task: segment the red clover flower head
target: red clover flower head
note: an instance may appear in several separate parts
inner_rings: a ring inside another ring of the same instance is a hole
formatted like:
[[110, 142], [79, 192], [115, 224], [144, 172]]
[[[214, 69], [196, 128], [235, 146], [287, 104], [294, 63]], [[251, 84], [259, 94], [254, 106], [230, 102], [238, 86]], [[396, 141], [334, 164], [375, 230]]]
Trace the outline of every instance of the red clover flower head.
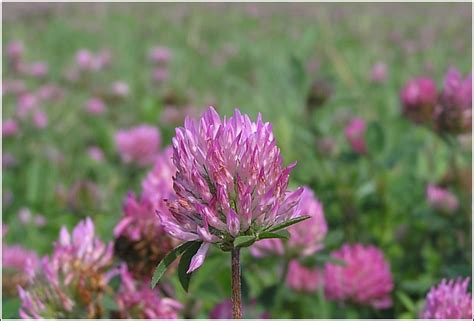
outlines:
[[169, 251], [176, 245], [177, 240], [170, 237], [162, 228], [160, 222], [156, 217], [156, 210], [165, 206], [161, 200], [165, 198], [170, 200], [174, 194], [172, 187], [173, 183], [172, 178], [176, 170], [171, 160], [172, 148], [166, 148], [163, 152], [158, 155], [156, 159], [155, 166], [145, 178], [142, 184], [142, 192], [140, 197], [136, 197], [133, 193], [129, 193], [125, 199], [123, 209], [124, 214], [114, 230], [115, 242], [115, 253], [126, 262], [131, 273], [137, 278], [143, 279], [151, 276], [157, 264], [165, 255]]
[[287, 272], [286, 282], [287, 286], [291, 289], [298, 292], [309, 293], [314, 293], [322, 286], [324, 279], [323, 271], [316, 267], [307, 267], [298, 262], [298, 260], [294, 259], [289, 262], [288, 273]]
[[120, 318], [153, 319], [176, 319], [183, 305], [174, 299], [160, 297], [159, 292], [150, 288], [147, 282], [144, 283], [139, 281], [134, 280], [132, 276], [127, 269], [126, 265], [120, 266], [121, 286], [116, 298], [119, 310], [119, 314]]
[[168, 47], [162, 46], [156, 46], [151, 49], [149, 53], [149, 58], [152, 63], [157, 64], [166, 64], [170, 61], [172, 57], [172, 53], [170, 49]]
[[174, 189], [177, 199], [166, 201], [169, 211], [165, 210], [158, 211], [161, 222], [167, 232], [174, 237], [186, 241], [200, 240], [204, 242], [191, 261], [188, 273], [202, 265], [210, 243], [219, 244], [223, 250], [238, 236], [260, 231], [296, 217], [296, 207], [303, 191], [302, 187], [291, 193], [287, 189], [290, 173], [295, 164], [283, 167], [279, 149], [276, 144], [270, 123], [264, 123], [259, 115], [256, 122], [252, 122], [247, 115], [243, 115], [237, 109], [232, 117], [221, 119], [215, 109], [210, 107], [199, 120], [186, 119], [184, 127], [176, 129], [176, 135], [173, 139], [173, 161], [177, 170], [174, 179]]
[[2, 136], [5, 137], [15, 136], [19, 131], [19, 126], [16, 120], [12, 119], [4, 119], [2, 123]]
[[473, 319], [472, 308], [472, 296], [468, 291], [470, 278], [462, 279], [460, 278], [456, 280], [448, 280], [444, 279], [436, 286], [432, 287], [427, 296], [425, 306], [420, 314], [420, 318], [427, 319]]
[[401, 100], [403, 107], [403, 112], [404, 116], [416, 123], [422, 123], [431, 122], [433, 118], [433, 114], [437, 103], [438, 95], [436, 84], [432, 79], [425, 77], [418, 77], [407, 82], [400, 94]]
[[153, 206], [154, 211], [159, 207], [165, 206], [161, 200], [166, 199], [170, 200], [175, 197], [173, 189], [173, 177], [177, 171], [172, 159], [173, 150], [171, 147], [167, 147], [156, 157], [153, 169], [149, 172], [141, 184], [142, 190], [142, 196], [148, 200]]
[[344, 266], [328, 263], [325, 265], [325, 291], [328, 298], [334, 300], [344, 300], [351, 301], [358, 304], [369, 305], [377, 309], [389, 308], [392, 304], [390, 293], [393, 288], [393, 282], [389, 264], [384, 258], [383, 253], [377, 248], [373, 246], [366, 246], [359, 244], [352, 245], [346, 244], [339, 250], [332, 253], [332, 257], [346, 262]]
[[472, 128], [471, 119], [472, 121], [472, 75], [470, 74], [463, 79], [462, 75], [456, 68], [450, 68], [446, 74], [444, 80], [444, 87], [440, 97], [440, 102], [436, 114], [436, 122], [438, 130], [452, 132], [450, 133], [458, 134], [470, 132]]
[[77, 315], [72, 312], [78, 310], [86, 314], [81, 317], [96, 318], [101, 316], [100, 298], [110, 278], [110, 267], [112, 263], [112, 243], [105, 244], [96, 236], [94, 226], [91, 219], [87, 218], [79, 223], [73, 230], [71, 234], [63, 227], [58, 241], [55, 245], [54, 251], [51, 257], [44, 257], [39, 268], [29, 272], [30, 278], [28, 286], [18, 288], [21, 301], [20, 316], [24, 318], [69, 318]]
[[154, 162], [161, 142], [161, 137], [157, 128], [147, 125], [142, 125], [126, 130], [120, 130], [116, 133], [115, 138], [116, 145], [122, 159], [126, 163], [135, 163], [141, 166], [146, 166]]
[[30, 271], [34, 271], [39, 264], [39, 260], [37, 254], [34, 252], [26, 249], [19, 245], [9, 245], [3, 244], [2, 253], [2, 268], [3, 280], [2, 285], [3, 293], [7, 295], [16, 295], [18, 285], [23, 286], [27, 283]]
[[454, 213], [459, 207], [459, 201], [457, 197], [452, 193], [448, 190], [438, 186], [431, 184], [429, 184], [426, 190], [426, 194], [428, 205], [434, 209], [450, 214]]
[[365, 154], [367, 151], [365, 139], [366, 124], [364, 119], [356, 117], [353, 117], [345, 128], [345, 134], [347, 139], [351, 145], [352, 149], [359, 154]]

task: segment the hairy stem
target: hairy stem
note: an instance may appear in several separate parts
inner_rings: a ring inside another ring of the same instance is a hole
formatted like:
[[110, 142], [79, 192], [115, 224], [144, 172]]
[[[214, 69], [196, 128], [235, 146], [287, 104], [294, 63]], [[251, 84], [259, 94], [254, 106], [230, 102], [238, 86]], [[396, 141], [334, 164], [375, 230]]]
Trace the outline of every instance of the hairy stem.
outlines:
[[232, 292], [232, 314], [234, 319], [242, 319], [242, 311], [241, 288], [241, 282], [240, 259], [240, 248], [233, 248], [231, 252], [231, 260], [232, 278], [231, 282]]

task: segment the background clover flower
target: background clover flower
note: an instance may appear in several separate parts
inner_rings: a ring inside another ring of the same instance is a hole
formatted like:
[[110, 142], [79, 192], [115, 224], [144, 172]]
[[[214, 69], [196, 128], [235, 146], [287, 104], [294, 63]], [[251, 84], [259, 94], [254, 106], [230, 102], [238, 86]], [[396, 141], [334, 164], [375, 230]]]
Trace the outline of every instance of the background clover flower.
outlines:
[[365, 138], [366, 122], [361, 118], [355, 117], [349, 122], [345, 129], [345, 135], [351, 146], [354, 151], [359, 154], [364, 154], [367, 152]]
[[2, 168], [4, 169], [12, 167], [16, 165], [17, 163], [15, 156], [9, 153], [3, 153], [2, 158]]
[[35, 95], [42, 101], [58, 101], [64, 98], [65, 93], [63, 88], [53, 84], [45, 84], [40, 87], [36, 90]]
[[331, 256], [345, 262], [344, 266], [328, 263], [326, 263], [324, 281], [326, 294], [329, 299], [350, 301], [358, 304], [369, 305], [377, 309], [389, 308], [392, 304], [390, 293], [393, 288], [393, 282], [389, 264], [384, 258], [383, 253], [377, 248], [371, 245], [365, 246], [360, 244], [350, 245], [345, 243], [342, 248], [332, 253]]
[[429, 184], [426, 190], [426, 195], [428, 204], [434, 209], [451, 214], [455, 212], [459, 207], [459, 202], [456, 196], [450, 192], [450, 191], [432, 184]]
[[166, 106], [165, 106], [162, 112], [161, 119], [163, 124], [172, 125], [176, 125], [181, 124], [184, 120], [186, 116], [190, 116], [196, 114], [196, 111], [192, 108], [194, 107], [186, 106], [180, 106], [180, 107], [172, 105], [168, 105]]
[[13, 59], [21, 59], [23, 55], [24, 51], [24, 47], [22, 42], [18, 41], [11, 41], [13, 42], [8, 43], [6, 53], [7, 51], [7, 54], [8, 58]]
[[325, 220], [322, 204], [316, 198], [313, 191], [305, 186], [299, 203], [295, 211], [297, 215], [309, 215], [310, 219], [306, 220], [304, 224], [297, 224], [288, 228], [288, 232], [292, 235], [287, 241], [276, 239], [266, 239], [256, 242], [251, 248], [251, 253], [257, 257], [265, 256], [269, 254], [296, 256], [307, 256], [313, 254], [323, 248], [323, 241], [327, 233], [327, 224]]
[[95, 228], [91, 219], [87, 218], [77, 225], [70, 234], [64, 226], [61, 230], [59, 239], [55, 246], [53, 257], [61, 262], [61, 269], [68, 274], [71, 279], [77, 268], [92, 274], [98, 273], [111, 264], [112, 256], [112, 243], [106, 244], [99, 239], [95, 234]]
[[438, 95], [436, 84], [432, 79], [425, 77], [419, 77], [408, 81], [401, 91], [400, 95], [403, 108], [403, 112], [404, 116], [416, 123], [424, 123], [432, 121], [436, 105], [437, 105]]
[[49, 68], [47, 63], [40, 61], [36, 62], [34, 62], [25, 66], [24, 68], [25, 68], [24, 72], [29, 75], [33, 77], [42, 78], [46, 76], [47, 76]]
[[9, 43], [8, 44], [6, 48], [6, 53], [10, 67], [11, 68], [13, 72], [20, 72], [20, 71], [22, 67], [22, 63], [24, 52], [24, 47], [22, 42], [18, 41], [13, 41]]
[[302, 265], [296, 260], [291, 260], [289, 264], [288, 271], [286, 279], [286, 283], [289, 288], [297, 292], [312, 293], [316, 292], [319, 287], [322, 287], [324, 280], [324, 273], [319, 268], [315, 267], [307, 267]]
[[170, 200], [174, 198], [175, 194], [173, 188], [173, 177], [176, 172], [176, 168], [172, 160], [173, 151], [171, 147], [167, 147], [156, 157], [153, 169], [147, 174], [141, 185], [142, 189], [142, 196], [153, 205], [153, 209], [154, 211], [161, 207], [166, 206], [162, 201], [166, 199]]
[[450, 132], [457, 134], [461, 133], [470, 132], [472, 127], [471, 121], [472, 117], [472, 75], [470, 74], [463, 79], [461, 74], [456, 68], [450, 68], [446, 74], [444, 80], [444, 87], [440, 97], [440, 103], [438, 107], [436, 118], [438, 129]]
[[31, 271], [28, 285], [24, 288], [19, 285], [18, 289], [21, 305], [19, 312], [20, 317], [24, 319], [59, 318], [68, 318], [73, 310], [75, 303], [71, 296], [61, 282], [60, 273], [60, 265], [58, 261], [52, 260], [44, 256], [36, 273]]
[[153, 81], [157, 83], [161, 83], [165, 81], [169, 78], [169, 72], [167, 68], [162, 67], [158, 67], [153, 70], [152, 77]]
[[29, 272], [35, 270], [39, 263], [38, 255], [34, 252], [26, 249], [19, 245], [9, 245], [3, 244], [2, 251], [2, 276], [3, 274], [2, 290], [5, 295], [13, 295], [17, 293], [17, 285], [24, 286], [28, 280]]
[[15, 136], [19, 131], [19, 126], [15, 119], [4, 119], [2, 123], [2, 136], [5, 137]]
[[87, 218], [79, 223], [70, 234], [64, 226], [61, 230], [59, 239], [55, 246], [53, 254], [42, 259], [40, 268], [30, 272], [30, 282], [25, 288], [19, 287], [19, 292], [22, 305], [19, 315], [24, 318], [65, 318], [75, 316], [70, 314], [74, 309], [79, 309], [83, 316], [89, 318], [99, 318], [102, 312], [100, 299], [110, 278], [109, 268], [112, 263], [112, 243], [106, 244], [96, 237], [94, 226], [91, 219]]
[[[209, 314], [209, 319], [232, 319], [232, 301], [229, 299], [225, 299], [225, 300], [215, 305]], [[245, 318], [250, 319], [271, 319], [270, 313], [266, 311], [262, 312], [256, 309], [256, 300], [251, 299], [245, 306], [246, 313]]]
[[164, 231], [156, 217], [153, 204], [144, 197], [138, 198], [130, 192], [126, 197], [124, 202], [123, 209], [124, 215], [113, 231], [115, 239], [114, 250], [117, 255], [126, 262], [131, 273], [138, 279], [149, 279], [157, 263], [172, 249], [176, 242]]
[[75, 62], [79, 69], [86, 72], [93, 71], [98, 71], [104, 68], [109, 65], [112, 59], [111, 53], [107, 50], [102, 50], [95, 54], [86, 49], [81, 49], [76, 53], [75, 58]]
[[79, 68], [83, 70], [92, 70], [94, 65], [94, 56], [89, 50], [85, 49], [81, 49], [76, 53], [75, 57], [75, 61]]
[[33, 123], [36, 128], [41, 129], [45, 128], [48, 124], [48, 117], [46, 113], [43, 110], [39, 109], [38, 109], [34, 112], [33, 117]]
[[39, 108], [39, 99], [34, 94], [30, 93], [25, 93], [18, 97], [17, 102], [16, 114], [20, 119], [24, 119], [28, 117], [31, 113]]
[[118, 81], [113, 82], [110, 86], [110, 92], [111, 96], [115, 98], [119, 98], [123, 99], [129, 96], [130, 94], [130, 88], [127, 82], [118, 80]]
[[176, 245], [178, 240], [172, 238], [165, 232], [156, 216], [156, 211], [165, 206], [162, 199], [172, 199], [174, 194], [173, 188], [173, 176], [176, 170], [171, 159], [172, 149], [168, 147], [161, 153], [156, 158], [155, 166], [146, 176], [142, 183], [142, 194], [138, 197], [131, 193], [127, 195], [124, 201], [123, 210], [124, 215], [114, 229], [115, 245], [114, 244], [115, 253], [127, 263], [128, 268], [136, 279], [150, 278], [152, 273], [158, 262]]
[[230, 299], [227, 299], [215, 305], [213, 309], [210, 311], [209, 316], [210, 319], [231, 319], [232, 317], [232, 303]]
[[120, 130], [116, 133], [115, 138], [116, 146], [124, 163], [135, 163], [141, 166], [146, 166], [153, 163], [160, 147], [160, 134], [157, 128], [146, 125], [142, 125], [126, 130]]
[[372, 82], [380, 84], [385, 82], [387, 79], [387, 71], [388, 67], [386, 63], [382, 62], [376, 62], [372, 67], [370, 74], [370, 78]]
[[426, 302], [423, 309], [420, 314], [420, 318], [429, 319], [472, 319], [472, 296], [468, 291], [468, 289], [470, 278], [460, 279], [450, 280], [443, 279], [438, 285], [431, 288], [426, 298]]
[[100, 147], [96, 146], [91, 146], [87, 148], [87, 153], [89, 157], [89, 158], [97, 162], [101, 162], [105, 160], [105, 156], [103, 151]]
[[120, 269], [121, 285], [116, 297], [116, 300], [119, 308], [118, 315], [120, 318], [157, 319], [174, 319], [178, 318], [178, 313], [182, 310], [183, 306], [180, 302], [170, 298], [161, 298], [158, 291], [150, 289], [148, 283], [141, 283], [138, 281], [134, 280], [132, 276], [127, 269], [126, 265], [122, 265]]
[[445, 76], [443, 83], [444, 87], [441, 96], [444, 103], [456, 105], [462, 107], [470, 107], [471, 102], [472, 98], [471, 96], [472, 90], [472, 76], [470, 73], [464, 80], [459, 70], [455, 68], [449, 68]]
[[85, 108], [88, 113], [96, 115], [100, 115], [106, 112], [106, 106], [104, 102], [99, 98], [90, 98], [86, 103], [86, 104]]
[[191, 261], [188, 273], [193, 271], [202, 265], [210, 243], [224, 244], [243, 234], [268, 228], [297, 216], [296, 207], [303, 189], [300, 188], [293, 192], [287, 192], [289, 174], [295, 163], [283, 169], [282, 159], [269, 123], [263, 123], [260, 114], [255, 123], [246, 115], [242, 115], [237, 109], [232, 117], [222, 120], [211, 106], [199, 120], [186, 119], [184, 128], [176, 128], [176, 135], [173, 139], [173, 161], [177, 169], [174, 180], [174, 189], [176, 193], [176, 200], [167, 200], [169, 211], [163, 210], [158, 212], [162, 224], [167, 232], [174, 237], [186, 241], [200, 240], [204, 242]]
[[166, 64], [171, 60], [172, 54], [171, 50], [167, 47], [163, 46], [156, 46], [151, 49], [149, 53], [149, 58], [152, 63], [157, 64]]
[[25, 94], [27, 90], [26, 84], [24, 80], [16, 79], [3, 79], [2, 90], [3, 97], [9, 95], [14, 96], [19, 96]]

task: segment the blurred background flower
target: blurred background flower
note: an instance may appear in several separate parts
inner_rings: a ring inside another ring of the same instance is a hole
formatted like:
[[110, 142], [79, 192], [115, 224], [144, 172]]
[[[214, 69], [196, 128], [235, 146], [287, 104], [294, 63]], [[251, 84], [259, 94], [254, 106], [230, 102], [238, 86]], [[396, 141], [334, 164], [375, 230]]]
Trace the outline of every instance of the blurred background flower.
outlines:
[[451, 214], [457, 210], [459, 206], [459, 202], [456, 196], [447, 190], [429, 183], [426, 193], [428, 204], [433, 208], [437, 210]]
[[154, 127], [146, 125], [142, 125], [126, 130], [121, 130], [116, 133], [115, 138], [116, 145], [122, 160], [125, 163], [133, 163], [141, 166], [145, 166], [153, 163], [157, 154], [158, 153], [161, 141], [158, 129]]
[[150, 288], [148, 283], [137, 284], [138, 282], [134, 280], [124, 264], [120, 269], [121, 287], [118, 293], [117, 298], [118, 309], [117, 317], [129, 319], [129, 318], [148, 319], [174, 319], [178, 318], [178, 312], [183, 308], [182, 304], [175, 300], [168, 298], [161, 298], [157, 291]]
[[409, 119], [417, 123], [430, 123], [433, 119], [434, 111], [436, 107], [438, 94], [435, 82], [432, 79], [424, 77], [418, 77], [407, 82], [407, 83], [401, 92], [401, 98], [403, 106], [403, 114]]
[[365, 138], [366, 122], [361, 118], [356, 117], [351, 119], [345, 129], [345, 135], [351, 146], [354, 151], [359, 154], [364, 154], [367, 152], [366, 147]]
[[420, 318], [429, 319], [470, 319], [473, 317], [472, 310], [472, 296], [467, 290], [471, 279], [467, 278], [466, 279], [448, 280], [443, 279], [440, 283], [432, 288], [427, 295], [425, 306], [420, 314]]
[[377, 309], [384, 309], [392, 306], [391, 292], [394, 286], [389, 264], [385, 259], [382, 252], [377, 248], [371, 245], [367, 246], [359, 244], [352, 245], [344, 244], [341, 249], [333, 252], [332, 257], [342, 260], [345, 264], [343, 266], [330, 263], [326, 263], [324, 274], [324, 281], [326, 294], [329, 300], [345, 300], [359, 304], [365, 305], [369, 305]]

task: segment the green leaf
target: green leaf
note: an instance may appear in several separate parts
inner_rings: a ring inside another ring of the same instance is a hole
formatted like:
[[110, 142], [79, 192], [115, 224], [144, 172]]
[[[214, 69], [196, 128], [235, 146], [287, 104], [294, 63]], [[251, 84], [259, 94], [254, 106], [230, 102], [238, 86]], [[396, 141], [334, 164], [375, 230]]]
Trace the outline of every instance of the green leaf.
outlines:
[[151, 288], [154, 288], [166, 270], [176, 259], [179, 256], [189, 247], [193, 244], [197, 242], [198, 241], [189, 241], [187, 242], [182, 244], [170, 251], [160, 262], [156, 268], [153, 275], [151, 283]]
[[368, 126], [366, 131], [365, 134], [365, 139], [369, 150], [372, 154], [376, 154], [382, 152], [384, 145], [385, 139], [383, 130], [381, 126], [376, 122], [371, 122]]
[[256, 240], [256, 236], [239, 236], [233, 241], [234, 247], [247, 247], [253, 244]]
[[258, 234], [258, 240], [276, 238], [283, 239], [287, 240], [291, 236], [289, 232], [285, 230], [281, 230], [283, 231], [273, 232], [263, 232]]
[[272, 227], [268, 229], [268, 232], [274, 232], [278, 231], [295, 224], [303, 221], [310, 218], [312, 216], [306, 215], [304, 216], [300, 216], [281, 223]]
[[196, 253], [200, 247], [202, 243], [203, 242], [195, 242], [192, 244], [186, 249], [181, 257], [178, 268], [178, 272], [179, 280], [185, 292], [189, 291], [188, 290], [190, 281], [193, 273], [187, 273], [188, 268], [192, 258]]

